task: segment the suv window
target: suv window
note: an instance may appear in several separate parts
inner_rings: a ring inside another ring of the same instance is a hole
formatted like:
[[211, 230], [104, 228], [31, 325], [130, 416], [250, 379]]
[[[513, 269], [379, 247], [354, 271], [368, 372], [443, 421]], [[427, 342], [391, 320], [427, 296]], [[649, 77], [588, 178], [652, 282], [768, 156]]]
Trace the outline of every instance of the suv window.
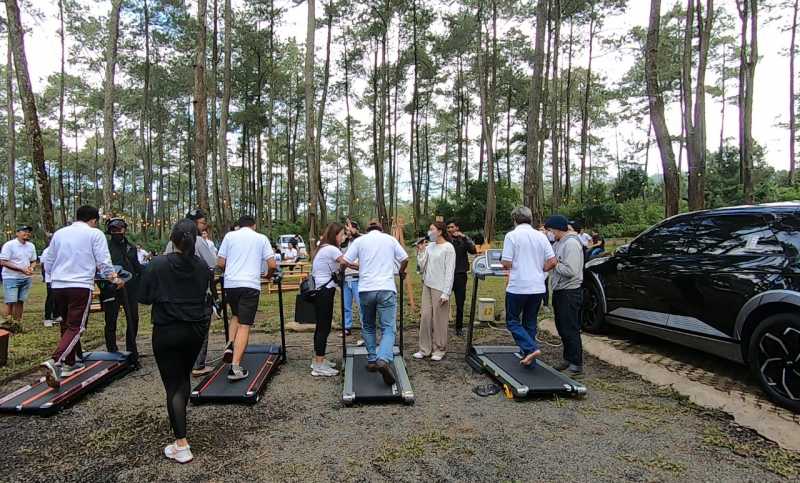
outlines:
[[793, 214], [788, 214], [783, 216], [773, 224], [773, 228], [779, 241], [783, 245], [784, 251], [788, 257], [797, 263], [800, 259], [800, 216]]
[[694, 236], [694, 227], [690, 218], [683, 217], [676, 219], [670, 220], [655, 227], [635, 240], [630, 246], [629, 253], [636, 256], [652, 256], [686, 254], [686, 241]]
[[727, 215], [706, 216], [696, 220], [696, 235], [688, 243], [688, 253], [693, 254], [720, 255], [746, 255], [779, 254], [783, 253], [783, 249], [770, 226], [770, 222], [767, 217], [755, 214], [733, 214]]

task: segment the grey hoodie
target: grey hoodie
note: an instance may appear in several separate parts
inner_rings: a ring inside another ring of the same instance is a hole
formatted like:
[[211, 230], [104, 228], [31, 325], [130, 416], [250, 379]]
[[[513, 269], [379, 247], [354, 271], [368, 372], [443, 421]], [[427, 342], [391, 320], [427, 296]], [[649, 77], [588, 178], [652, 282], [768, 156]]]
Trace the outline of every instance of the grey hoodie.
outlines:
[[584, 254], [584, 247], [577, 235], [570, 234], [555, 243], [554, 248], [555, 254], [558, 260], [558, 264], [551, 273], [551, 288], [553, 291], [571, 289], [577, 289], [581, 287], [583, 278]]

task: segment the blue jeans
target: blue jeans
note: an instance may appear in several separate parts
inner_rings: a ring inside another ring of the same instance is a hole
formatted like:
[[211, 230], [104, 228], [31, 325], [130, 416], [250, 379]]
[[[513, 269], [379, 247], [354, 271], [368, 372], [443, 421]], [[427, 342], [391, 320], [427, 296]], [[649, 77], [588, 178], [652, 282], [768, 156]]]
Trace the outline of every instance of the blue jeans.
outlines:
[[[358, 288], [358, 279], [347, 280], [346, 278], [343, 288], [344, 292], [344, 305], [345, 321], [344, 325], [345, 329], [351, 329], [353, 321], [353, 312], [352, 307], [354, 300], [360, 311], [360, 303]], [[362, 322], [363, 320], [363, 316], [361, 312], [360, 313]]]
[[[362, 334], [368, 353], [368, 362], [373, 362], [379, 359], [389, 363], [393, 361], [393, 351], [395, 336], [395, 329], [397, 305], [397, 295], [394, 291], [381, 290], [363, 292], [359, 293], [362, 318]], [[380, 344], [376, 351], [376, 323], [380, 323], [381, 333]]]
[[506, 316], [507, 328], [511, 333], [524, 356], [538, 350], [539, 346], [536, 340], [538, 315], [539, 309], [546, 294], [518, 294], [506, 293]]
[[13, 304], [26, 301], [32, 285], [32, 278], [3, 278], [4, 298], [4, 302], [7, 304]]

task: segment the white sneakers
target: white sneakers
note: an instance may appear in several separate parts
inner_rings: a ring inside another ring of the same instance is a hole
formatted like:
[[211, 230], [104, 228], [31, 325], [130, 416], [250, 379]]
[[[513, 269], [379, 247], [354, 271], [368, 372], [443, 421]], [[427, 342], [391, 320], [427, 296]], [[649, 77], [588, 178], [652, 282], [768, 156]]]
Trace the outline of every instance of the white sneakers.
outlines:
[[415, 359], [419, 359], [420, 360], [425, 358], [426, 356], [425, 354], [420, 351], [417, 352], [413, 354], [413, 356]]
[[182, 464], [187, 463], [193, 460], [193, 456], [190, 450], [190, 446], [180, 447], [174, 443], [169, 445], [164, 448], [164, 453], [167, 458], [174, 460]]
[[332, 368], [324, 363], [317, 365], [312, 363], [312, 370], [311, 375], [318, 377], [332, 377], [338, 375], [338, 370]]
[[[445, 354], [443, 353], [438, 352], [434, 352], [431, 356], [431, 360], [434, 361], [440, 361], [444, 358]], [[419, 360], [423, 359], [427, 356], [421, 351], [419, 351], [413, 354], [414, 358]]]
[[[336, 363], [332, 361], [325, 359], [322, 364], [330, 368], [334, 368], [336, 367]], [[314, 368], [314, 364], [313, 359], [309, 367], [312, 369]]]

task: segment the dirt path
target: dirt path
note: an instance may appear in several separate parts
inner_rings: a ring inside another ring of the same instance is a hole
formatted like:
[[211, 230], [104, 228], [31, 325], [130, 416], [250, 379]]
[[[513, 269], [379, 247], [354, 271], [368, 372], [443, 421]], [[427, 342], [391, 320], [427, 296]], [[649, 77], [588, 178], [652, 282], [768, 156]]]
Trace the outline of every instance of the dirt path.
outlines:
[[[701, 410], [673, 392], [661, 390], [629, 372], [589, 357], [583, 382], [590, 388], [586, 399], [544, 399], [522, 402], [508, 401], [501, 395], [481, 399], [470, 390], [487, 379], [470, 371], [461, 357], [462, 340], [453, 336], [450, 355], [441, 363], [408, 361], [410, 376], [418, 398], [414, 407], [396, 405], [345, 407], [340, 404], [341, 378], [312, 379], [308, 370], [311, 334], [289, 334], [289, 361], [269, 384], [263, 400], [255, 406], [190, 406], [189, 432], [196, 461], [184, 467], [165, 460], [160, 450], [170, 439], [160, 380], [152, 357], [143, 357], [143, 368], [52, 418], [0, 417], [0, 481], [413, 481], [424, 480], [677, 481], [778, 481], [796, 479], [800, 473], [800, 456], [777, 448], [753, 432], [737, 426], [720, 412]], [[489, 331], [479, 334], [483, 342], [506, 339], [501, 332]], [[412, 331], [406, 339], [406, 349], [415, 348], [416, 333]], [[338, 339], [332, 335], [330, 352], [338, 360]], [[256, 341], [273, 340], [274, 335], [256, 334]], [[556, 349], [548, 348], [545, 358], [554, 358]], [[143, 354], [150, 354], [148, 342], [142, 341]], [[221, 339], [215, 336], [211, 347], [220, 347]]]

